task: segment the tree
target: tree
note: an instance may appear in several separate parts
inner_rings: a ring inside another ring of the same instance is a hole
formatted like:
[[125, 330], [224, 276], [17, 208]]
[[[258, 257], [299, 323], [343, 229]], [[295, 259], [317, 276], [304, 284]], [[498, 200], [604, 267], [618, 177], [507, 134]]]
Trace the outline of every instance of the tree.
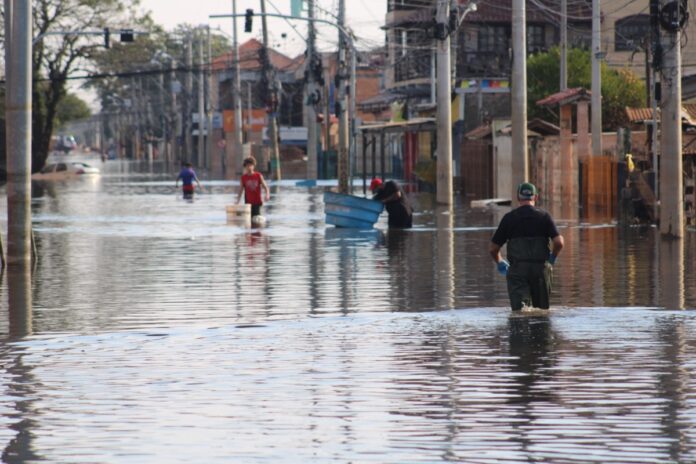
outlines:
[[[63, 35], [52, 35], [52, 33], [67, 31], [84, 32], [100, 32], [104, 27], [117, 28], [127, 28], [137, 17], [136, 10], [139, 0], [33, 0], [33, 18], [35, 43], [33, 49], [33, 70], [34, 82], [32, 92], [33, 103], [32, 140], [32, 171], [36, 172], [43, 167], [48, 156], [50, 140], [57, 121], [60, 103], [68, 95], [67, 88], [68, 79], [78, 71], [84, 72], [90, 69], [94, 53], [104, 46], [103, 36]], [[4, 166], [4, 142], [0, 150]], [[4, 35], [4, 23], [1, 31]]]
[[[602, 63], [601, 69], [602, 79], [602, 121], [604, 130], [615, 130], [626, 123], [625, 106], [639, 106], [644, 105], [645, 85], [636, 74], [627, 69], [614, 70]], [[528, 86], [528, 109], [530, 118], [539, 117], [557, 122], [559, 116], [548, 109], [537, 107], [536, 101], [559, 91], [560, 71], [560, 52], [558, 48], [553, 48], [549, 52], [533, 55], [528, 58], [527, 68]], [[589, 89], [591, 85], [591, 56], [589, 50], [574, 48], [568, 51], [568, 88], [581, 87]]]
[[61, 129], [69, 122], [89, 118], [91, 115], [91, 111], [87, 103], [79, 97], [73, 93], [68, 93], [59, 103], [57, 107], [55, 124], [57, 128]]
[[115, 28], [131, 24], [139, 0], [33, 0], [34, 27], [35, 35], [44, 37], [35, 43], [33, 57], [34, 88], [33, 99], [32, 171], [36, 171], [42, 168], [48, 155], [50, 139], [55, 126], [59, 104], [67, 94], [67, 79], [81, 67], [88, 67], [93, 56], [104, 44], [102, 37], [87, 37], [76, 35], [44, 36], [48, 32], [65, 31], [98, 31], [106, 27]]
[[[192, 93], [187, 95], [185, 86], [178, 85], [177, 105], [181, 108], [176, 112], [181, 116], [195, 107], [199, 71], [197, 47], [200, 38], [205, 38], [205, 32], [188, 25], [180, 25], [173, 31], [166, 31], [152, 23], [142, 23], [150, 32], [149, 36], [139, 38], [138, 47], [116, 44], [109, 49], [103, 49], [94, 55], [94, 63], [99, 73], [110, 77], [92, 80], [88, 85], [97, 92], [103, 111], [114, 116], [106, 119], [105, 133], [110, 137], [119, 135], [130, 142], [129, 154], [134, 157], [136, 148], [144, 139], [166, 137], [174, 130], [174, 112], [171, 108], [172, 73], [170, 67], [175, 62], [174, 79], [179, 83], [185, 82], [187, 73], [191, 73], [193, 85]], [[230, 43], [226, 38], [213, 30], [211, 34], [211, 51], [213, 58], [229, 51]], [[193, 65], [190, 70], [186, 64], [186, 44], [190, 38], [194, 44]], [[115, 121], [126, 114], [131, 116], [127, 124], [119, 124]], [[207, 61], [207, 45], [203, 42], [205, 59]], [[191, 119], [184, 116], [185, 126]], [[120, 129], [116, 131], [111, 127], [117, 125]]]

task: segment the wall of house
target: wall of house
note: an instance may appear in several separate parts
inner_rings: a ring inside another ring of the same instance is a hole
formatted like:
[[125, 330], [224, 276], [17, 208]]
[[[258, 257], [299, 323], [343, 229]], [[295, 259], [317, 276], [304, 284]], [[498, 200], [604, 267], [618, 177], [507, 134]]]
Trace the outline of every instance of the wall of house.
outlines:
[[[631, 15], [642, 14], [649, 14], [649, 0], [640, 0], [629, 2], [622, 0], [602, 0], [602, 7], [603, 20], [602, 25], [602, 48], [606, 54], [606, 61], [610, 66], [619, 68], [628, 66], [641, 77], [645, 77], [645, 56], [643, 52], [635, 53], [631, 51], [616, 51], [615, 47], [616, 27], [616, 22]], [[696, 41], [688, 40], [682, 52], [683, 75], [696, 74]], [[685, 32], [688, 38], [696, 37], [696, 18], [691, 17]], [[690, 1], [692, 10], [693, 17], [693, 3]]]

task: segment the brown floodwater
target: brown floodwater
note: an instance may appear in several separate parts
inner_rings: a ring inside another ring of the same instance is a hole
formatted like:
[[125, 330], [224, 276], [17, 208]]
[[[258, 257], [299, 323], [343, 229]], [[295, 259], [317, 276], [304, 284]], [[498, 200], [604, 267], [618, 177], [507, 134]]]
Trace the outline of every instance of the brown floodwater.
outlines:
[[[384, 217], [373, 231], [340, 230], [323, 224], [323, 187], [301, 189], [289, 181], [272, 185], [273, 199], [264, 208], [266, 227], [252, 230], [227, 225], [224, 206], [233, 202], [237, 185], [228, 181], [204, 182], [207, 189], [192, 202], [182, 201], [169, 176], [146, 172], [135, 164], [108, 162], [102, 176], [71, 182], [35, 183], [33, 209], [39, 259], [31, 276], [4, 274], [0, 288], [0, 443], [3, 462], [416, 462], [519, 463], [696, 462], [696, 363], [691, 354], [696, 344], [696, 284], [693, 280], [696, 233], [690, 230], [682, 241], [664, 241], [653, 227], [623, 227], [611, 222], [556, 219], [567, 245], [556, 266], [551, 312], [510, 317], [504, 283], [487, 254], [488, 241], [505, 209], [472, 210], [460, 203], [450, 210], [435, 207], [431, 194], [414, 194], [415, 227], [408, 231], [387, 231]], [[4, 233], [5, 201], [0, 206]]]

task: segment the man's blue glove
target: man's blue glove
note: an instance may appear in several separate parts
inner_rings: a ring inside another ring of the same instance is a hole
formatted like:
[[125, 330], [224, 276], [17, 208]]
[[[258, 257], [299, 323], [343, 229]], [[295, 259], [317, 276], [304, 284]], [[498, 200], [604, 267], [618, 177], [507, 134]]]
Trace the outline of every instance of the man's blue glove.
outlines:
[[552, 265], [556, 265], [555, 264], [557, 257], [557, 256], [552, 253], [554, 252], [549, 252], [548, 262]]
[[497, 264], [497, 269], [500, 274], [504, 276], [506, 276], [510, 265], [505, 259], [501, 259]]

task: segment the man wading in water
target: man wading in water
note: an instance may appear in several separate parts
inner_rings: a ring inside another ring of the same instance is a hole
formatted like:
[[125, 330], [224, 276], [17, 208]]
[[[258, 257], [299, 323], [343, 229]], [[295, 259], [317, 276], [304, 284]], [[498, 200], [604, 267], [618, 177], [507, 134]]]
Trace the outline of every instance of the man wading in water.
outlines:
[[[524, 306], [548, 310], [552, 280], [553, 266], [564, 245], [564, 239], [558, 232], [554, 222], [548, 212], [534, 206], [538, 196], [536, 188], [532, 183], [521, 183], [518, 188], [517, 193], [520, 206], [506, 214], [501, 221], [491, 241], [490, 254], [497, 265], [498, 271], [507, 278], [507, 285], [512, 311], [519, 311]], [[500, 252], [502, 246], [507, 243], [507, 260], [502, 258]]]

